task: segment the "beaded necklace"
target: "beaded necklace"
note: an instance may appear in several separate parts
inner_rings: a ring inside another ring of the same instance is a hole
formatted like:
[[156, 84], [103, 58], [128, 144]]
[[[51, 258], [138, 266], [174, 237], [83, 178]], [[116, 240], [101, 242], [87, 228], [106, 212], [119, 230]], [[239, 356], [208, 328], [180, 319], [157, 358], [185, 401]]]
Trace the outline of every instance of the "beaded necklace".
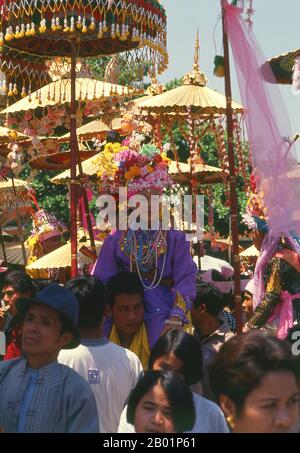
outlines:
[[[145, 289], [155, 289], [161, 282], [165, 267], [166, 259], [166, 250], [167, 248], [166, 233], [160, 229], [151, 237], [148, 231], [140, 231], [136, 232], [129, 229], [127, 233], [124, 237], [124, 252], [128, 254], [130, 258], [130, 271], [133, 272], [135, 266], [141, 281]], [[153, 267], [153, 263], [155, 269], [153, 278], [149, 286], [144, 282], [142, 274], [149, 271]], [[158, 259], [162, 248], [164, 251], [163, 261], [160, 274], [158, 277]]]

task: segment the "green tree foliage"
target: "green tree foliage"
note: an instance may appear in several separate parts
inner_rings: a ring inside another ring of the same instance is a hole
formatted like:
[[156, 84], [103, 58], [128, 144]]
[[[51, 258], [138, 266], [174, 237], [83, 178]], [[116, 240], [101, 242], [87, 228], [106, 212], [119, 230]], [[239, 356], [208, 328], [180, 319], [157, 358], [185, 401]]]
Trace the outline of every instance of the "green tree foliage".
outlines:
[[[54, 171], [37, 171], [35, 175], [32, 179], [31, 186], [35, 191], [37, 200], [40, 207], [52, 213], [61, 221], [67, 225], [69, 224], [69, 206], [68, 189], [66, 185], [54, 184], [49, 181], [60, 172]], [[25, 165], [24, 169], [21, 174], [20, 177], [27, 180], [30, 174], [30, 169], [29, 165]]]

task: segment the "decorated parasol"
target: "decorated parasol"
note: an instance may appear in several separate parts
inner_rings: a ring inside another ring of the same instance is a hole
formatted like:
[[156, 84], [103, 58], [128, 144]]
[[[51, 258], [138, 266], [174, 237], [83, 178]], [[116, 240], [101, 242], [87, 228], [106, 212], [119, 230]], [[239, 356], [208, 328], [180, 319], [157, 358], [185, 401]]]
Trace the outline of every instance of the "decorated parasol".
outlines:
[[[195, 164], [194, 170], [194, 174], [199, 182], [203, 184], [207, 184], [220, 183], [223, 181], [222, 175], [222, 171], [220, 168], [204, 164]], [[169, 165], [169, 173], [173, 180], [180, 182], [186, 182], [190, 181], [190, 163], [177, 162], [172, 160]]]
[[29, 249], [25, 247], [26, 256], [26, 260], [24, 260], [22, 249], [20, 244], [13, 243], [8, 245], [5, 248], [5, 253], [4, 255], [3, 250], [0, 249], [0, 261], [2, 260], [9, 264], [26, 265], [27, 259], [29, 256]]
[[157, 0], [133, 0], [124, 2], [123, 0], [69, 0], [64, 2], [49, 0], [13, 0], [4, 2], [2, 17], [2, 35], [0, 39], [10, 47], [18, 49], [37, 55], [60, 56], [71, 57], [71, 107], [70, 111], [71, 153], [71, 221], [72, 277], [77, 274], [77, 236], [76, 213], [77, 186], [76, 175], [77, 149], [76, 122], [76, 58], [109, 55], [134, 50], [137, 57], [156, 64], [159, 72], [163, 71], [167, 64], [166, 39], [166, 17], [164, 9]]
[[23, 134], [19, 133], [16, 131], [12, 129], [6, 127], [0, 126], [0, 144], [5, 144], [18, 141], [23, 141], [27, 139], [29, 138]]
[[[26, 272], [33, 278], [48, 278], [50, 274], [51, 278], [53, 278], [61, 280], [63, 276], [64, 281], [68, 277], [70, 277], [71, 265], [72, 265], [71, 258], [71, 244], [70, 242], [55, 250], [42, 257], [26, 267]], [[93, 263], [93, 260], [84, 254], [79, 251], [82, 245], [79, 241], [78, 244], [78, 260], [81, 267], [86, 267]], [[96, 251], [98, 255], [102, 244], [102, 242], [96, 240]]]
[[[31, 160], [29, 163], [31, 167], [41, 170], [52, 170], [57, 171], [66, 169], [70, 168], [71, 158], [71, 153], [68, 151], [64, 152], [61, 152], [50, 154], [43, 155]], [[81, 162], [94, 156], [98, 153], [96, 151], [85, 150], [87, 151], [79, 151], [78, 157]]]
[[[8, 114], [30, 110], [34, 110], [37, 108], [44, 108], [48, 106], [62, 105], [71, 102], [71, 79], [62, 79], [52, 82], [31, 94], [20, 100], [1, 112], [3, 114]], [[121, 97], [125, 97], [131, 95], [132, 91], [130, 88], [119, 85], [115, 85], [110, 83], [91, 79], [87, 77], [76, 78], [76, 100], [83, 103], [87, 103], [89, 101], [98, 101], [102, 102], [109, 98], [114, 98], [117, 100]]]
[[[77, 137], [83, 140], [88, 140], [94, 138], [104, 138], [104, 137], [108, 131], [113, 130], [119, 132], [122, 130], [122, 118], [114, 118], [108, 126], [104, 121], [100, 120], [95, 120], [85, 125], [84, 125], [77, 129]], [[62, 141], [68, 141], [70, 138], [70, 132], [59, 139]]]
[[6, 75], [0, 86], [0, 92], [7, 95], [9, 97], [25, 97], [28, 92], [35, 90], [50, 82], [51, 78], [49, 74], [48, 61], [45, 57], [31, 56], [29, 57], [27, 53], [13, 49], [5, 45], [2, 45], [0, 55], [0, 70]]
[[[270, 65], [273, 73], [278, 84], [293, 84], [293, 75], [296, 62], [297, 59], [300, 58], [300, 49], [296, 49], [296, 50], [274, 57], [267, 61], [264, 65]], [[264, 71], [265, 66], [263, 66], [261, 71]], [[271, 80], [267, 80], [273, 83], [274, 79]]]

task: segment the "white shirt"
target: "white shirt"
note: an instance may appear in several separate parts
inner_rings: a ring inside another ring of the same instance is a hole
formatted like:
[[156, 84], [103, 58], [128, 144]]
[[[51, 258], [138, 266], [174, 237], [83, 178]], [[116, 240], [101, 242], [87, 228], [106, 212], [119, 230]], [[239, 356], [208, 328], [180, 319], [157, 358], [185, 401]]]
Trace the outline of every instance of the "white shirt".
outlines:
[[76, 371], [90, 384], [96, 400], [100, 428], [100, 432], [115, 433], [118, 427], [119, 419], [129, 394], [136, 384], [138, 377], [142, 370], [142, 366], [140, 361], [134, 353], [103, 338], [96, 340], [92, 340], [82, 339], [82, 344], [76, 348], [71, 350], [62, 350], [59, 355], [58, 361], [72, 368]]
[[[196, 420], [193, 429], [189, 432], [194, 433], [228, 433], [229, 430], [222, 411], [216, 404], [209, 400], [197, 394], [193, 393], [193, 399], [195, 408], [196, 416]], [[128, 423], [126, 418], [127, 412], [127, 405], [123, 411], [121, 416], [119, 425], [118, 429], [118, 433], [136, 433], [133, 425]]]

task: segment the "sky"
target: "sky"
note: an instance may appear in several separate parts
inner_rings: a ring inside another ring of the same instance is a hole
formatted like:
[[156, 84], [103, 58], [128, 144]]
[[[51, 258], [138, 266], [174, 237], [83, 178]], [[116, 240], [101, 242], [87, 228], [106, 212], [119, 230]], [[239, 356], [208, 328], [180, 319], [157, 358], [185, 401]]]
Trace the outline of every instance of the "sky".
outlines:
[[[182, 76], [192, 69], [194, 50], [194, 45], [197, 28], [199, 29], [200, 49], [200, 68], [209, 80], [207, 86], [224, 94], [224, 79], [220, 79], [214, 76], [213, 72], [214, 66], [214, 58], [216, 54], [222, 54], [222, 28], [220, 18], [220, 0], [161, 0], [167, 14], [169, 65], [168, 69], [159, 76], [159, 81], [163, 83]], [[255, 11], [253, 18], [253, 31], [267, 59], [300, 47], [300, 35], [299, 31], [300, 13], [300, 0], [253, 0], [253, 7]], [[292, 135], [300, 132], [300, 95], [296, 96], [292, 94], [290, 85], [284, 86], [278, 85], [283, 97], [291, 124]], [[232, 91], [233, 99], [240, 103], [240, 96], [232, 57], [231, 59]], [[297, 154], [300, 159], [300, 138], [297, 144]]]

